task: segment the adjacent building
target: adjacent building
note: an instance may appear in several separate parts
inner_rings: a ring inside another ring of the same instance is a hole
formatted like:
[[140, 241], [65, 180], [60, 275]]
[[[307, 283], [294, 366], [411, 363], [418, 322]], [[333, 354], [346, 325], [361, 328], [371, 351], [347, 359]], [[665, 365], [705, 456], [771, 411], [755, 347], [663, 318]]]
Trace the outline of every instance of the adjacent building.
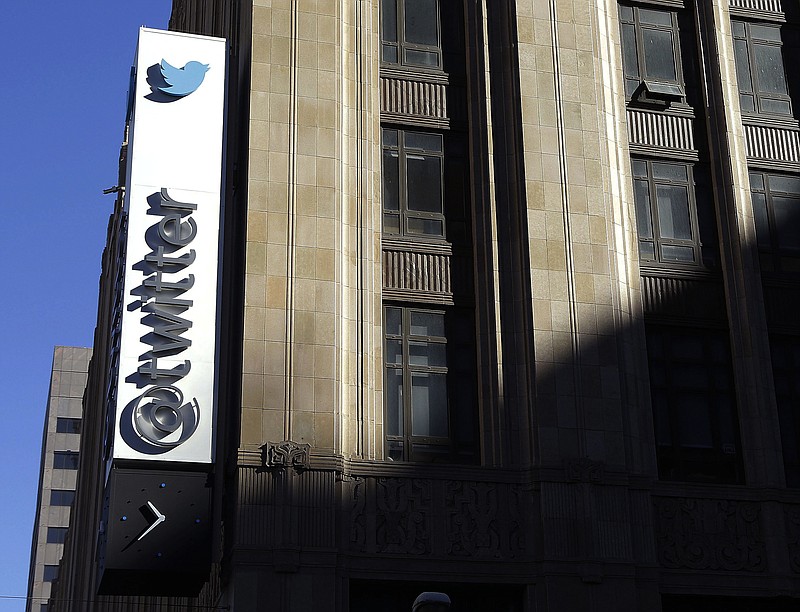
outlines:
[[40, 468], [39, 489], [33, 533], [26, 612], [46, 612], [51, 584], [58, 576], [58, 571], [70, 518], [70, 511], [74, 500], [82, 422], [82, 401], [86, 383], [86, 377], [92, 352], [90, 348], [57, 346], [54, 351], [52, 370], [47, 405], [45, 413]]
[[[110, 544], [97, 536], [116, 515], [107, 495], [107, 416], [113, 406], [121, 275], [125, 260], [126, 214], [120, 197], [109, 225], [93, 361], [86, 397], [80, 483], [53, 610], [408, 610], [420, 590], [445, 591], [457, 610], [549, 611], [554, 610], [793, 610], [800, 592], [800, 327], [795, 312], [800, 301], [800, 78], [790, 69], [800, 61], [800, 7], [787, 0], [174, 0], [170, 30], [227, 39], [226, 124], [218, 328], [179, 332], [187, 339], [217, 336], [215, 462], [203, 470], [212, 503], [211, 563], [197, 597], [178, 588], [99, 595], [98, 559]], [[161, 514], [142, 505], [146, 528], [156, 535]]]

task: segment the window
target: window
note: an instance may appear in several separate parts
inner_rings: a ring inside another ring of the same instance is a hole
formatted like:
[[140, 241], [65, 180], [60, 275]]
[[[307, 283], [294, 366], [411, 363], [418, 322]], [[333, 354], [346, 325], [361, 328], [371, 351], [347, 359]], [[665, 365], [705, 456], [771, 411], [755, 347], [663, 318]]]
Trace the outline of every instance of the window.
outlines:
[[385, 235], [432, 238], [445, 238], [445, 229], [443, 187], [443, 138], [441, 134], [389, 129], [382, 129], [383, 151], [383, 230]]
[[58, 417], [56, 425], [56, 433], [68, 433], [81, 434], [81, 419], [77, 418]]
[[657, 448], [659, 477], [665, 480], [735, 483], [740, 480], [740, 463], [737, 443], [738, 429], [729, 344], [726, 330], [721, 330], [655, 325], [649, 324], [646, 329], [652, 400]]
[[800, 272], [800, 177], [794, 176], [760, 173], [750, 173], [751, 195], [757, 231], [757, 241], [761, 255], [761, 267], [766, 272]]
[[50, 506], [70, 506], [73, 504], [75, 496], [75, 491], [67, 490], [51, 490], [50, 501]]
[[78, 466], [79, 454], [73, 451], [56, 451], [54, 454], [54, 461], [53, 465], [54, 469], [60, 469], [77, 470]]
[[640, 257], [644, 262], [690, 264], [699, 263], [701, 258], [699, 234], [695, 210], [693, 177], [691, 165], [653, 161], [632, 160], [634, 183], [634, 193]]
[[43, 580], [45, 582], [51, 582], [55, 581], [58, 577], [59, 573], [59, 565], [44, 565]]
[[467, 317], [442, 310], [387, 306], [384, 310], [385, 352], [385, 421], [386, 457], [392, 460], [432, 461], [441, 460], [468, 462], [472, 460], [474, 445], [474, 367], [470, 362], [470, 355], [475, 355], [470, 345], [474, 332], [470, 333]]
[[62, 544], [65, 542], [67, 531], [67, 527], [48, 527], [47, 532], [47, 537], [46, 539], [47, 543], [55, 543]]
[[776, 401], [778, 410], [787, 487], [800, 487], [800, 376], [800, 336], [782, 335], [771, 335], [770, 344]]
[[429, 68], [441, 68], [442, 60], [440, 37], [438, 0], [382, 0], [381, 9], [381, 35], [382, 43], [381, 58], [384, 63]]
[[669, 10], [620, 5], [621, 39], [626, 97], [635, 99], [644, 94], [644, 99], [666, 101], [684, 99], [680, 61], [679, 34], [677, 12]]
[[745, 113], [792, 115], [782, 54], [782, 43], [779, 25], [760, 24], [741, 21], [732, 21], [735, 58], [741, 110]]

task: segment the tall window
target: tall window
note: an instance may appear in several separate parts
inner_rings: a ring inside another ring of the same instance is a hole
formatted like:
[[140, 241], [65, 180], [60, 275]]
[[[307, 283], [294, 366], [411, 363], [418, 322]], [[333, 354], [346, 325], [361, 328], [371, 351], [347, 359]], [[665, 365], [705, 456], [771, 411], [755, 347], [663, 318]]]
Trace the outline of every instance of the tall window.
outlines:
[[666, 101], [683, 99], [684, 95], [680, 58], [678, 19], [677, 12], [663, 9], [619, 5], [626, 97], [631, 98], [637, 97], [643, 94], [648, 98]]
[[440, 310], [393, 306], [385, 306], [384, 311], [385, 354], [385, 422], [386, 458], [405, 461], [468, 460], [472, 457], [474, 431], [473, 374], [469, 375], [469, 355], [475, 354], [466, 348], [471, 337], [455, 313]]
[[791, 107], [782, 52], [782, 43], [779, 25], [761, 24], [733, 20], [732, 25], [734, 40], [734, 46], [741, 110], [746, 113], [762, 114], [791, 115]]
[[443, 138], [441, 134], [384, 128], [382, 132], [383, 150], [383, 234], [412, 237], [445, 238], [443, 186]]
[[740, 480], [740, 465], [738, 443], [738, 427], [729, 343], [725, 330], [648, 325], [646, 329], [652, 399], [658, 456], [659, 477], [665, 480], [732, 483]]
[[384, 63], [429, 68], [442, 68], [442, 58], [440, 36], [438, 0], [382, 0], [381, 9], [381, 31], [382, 45], [381, 58]]
[[800, 177], [795, 176], [760, 173], [756, 172], [750, 174], [751, 195], [755, 218], [758, 244], [761, 255], [761, 265], [764, 270], [770, 272], [800, 272]]
[[633, 160], [634, 193], [640, 257], [644, 262], [691, 264], [701, 262], [700, 241], [694, 196], [694, 184], [691, 166], [687, 164], [640, 160]]

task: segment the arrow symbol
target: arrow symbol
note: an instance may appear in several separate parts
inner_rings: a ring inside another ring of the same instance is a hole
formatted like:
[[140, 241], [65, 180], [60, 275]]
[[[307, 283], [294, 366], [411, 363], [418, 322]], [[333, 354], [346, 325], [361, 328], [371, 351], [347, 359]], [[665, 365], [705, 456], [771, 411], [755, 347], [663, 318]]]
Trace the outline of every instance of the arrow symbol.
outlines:
[[137, 541], [141, 540], [156, 527], [165, 521], [166, 519], [165, 515], [159, 512], [157, 508], [151, 503], [153, 502], [148, 501], [147, 504], [154, 516], [156, 520], [142, 533], [137, 537]]

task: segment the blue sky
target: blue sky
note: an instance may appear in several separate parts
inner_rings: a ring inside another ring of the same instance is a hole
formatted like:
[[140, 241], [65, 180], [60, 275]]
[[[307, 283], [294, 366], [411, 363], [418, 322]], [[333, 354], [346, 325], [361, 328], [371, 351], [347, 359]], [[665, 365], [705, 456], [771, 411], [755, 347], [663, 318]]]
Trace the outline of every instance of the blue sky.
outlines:
[[139, 25], [166, 29], [171, 6], [171, 0], [136, 0], [130, 3], [113, 0], [46, 0], [37, 2], [6, 2], [3, 7], [5, 28], [0, 43], [2, 81], [0, 85], [0, 268], [6, 292], [0, 303], [3, 349], [0, 353], [0, 413], [4, 422], [0, 430], [0, 499], [0, 612], [24, 611], [27, 580], [39, 467], [39, 454], [54, 345], [91, 346], [96, 313], [101, 254], [114, 196], [101, 194], [103, 189], [116, 185], [119, 147], [122, 135], [128, 81]]

